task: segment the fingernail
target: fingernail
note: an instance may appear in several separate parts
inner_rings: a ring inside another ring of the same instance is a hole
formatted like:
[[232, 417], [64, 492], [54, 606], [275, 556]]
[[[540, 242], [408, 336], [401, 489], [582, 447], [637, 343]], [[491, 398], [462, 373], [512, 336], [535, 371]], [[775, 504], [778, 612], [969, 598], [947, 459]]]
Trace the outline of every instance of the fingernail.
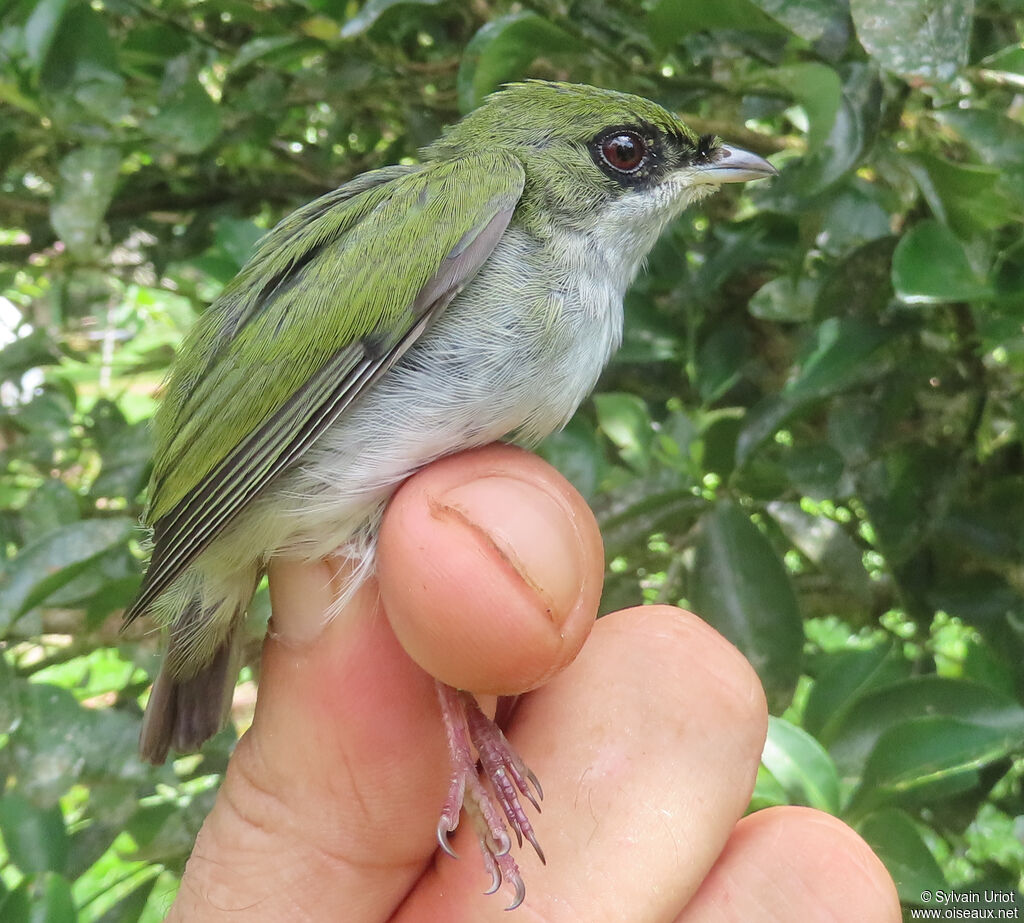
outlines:
[[454, 515], [475, 532], [477, 536], [534, 595], [553, 623], [560, 626], [577, 603], [584, 574], [581, 540], [571, 508], [561, 499], [534, 483], [503, 475], [494, 475], [475, 479], [451, 489], [438, 497], [442, 510]]

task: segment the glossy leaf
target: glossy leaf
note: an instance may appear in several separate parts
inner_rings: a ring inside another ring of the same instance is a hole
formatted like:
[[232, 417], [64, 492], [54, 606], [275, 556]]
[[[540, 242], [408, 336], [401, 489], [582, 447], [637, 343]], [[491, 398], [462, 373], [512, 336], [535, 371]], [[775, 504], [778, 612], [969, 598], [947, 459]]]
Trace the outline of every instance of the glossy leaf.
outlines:
[[838, 523], [823, 516], [812, 516], [804, 512], [798, 504], [773, 501], [768, 506], [769, 513], [796, 548], [823, 571], [831, 575], [843, 592], [848, 594], [862, 606], [866, 606], [871, 600], [871, 587], [869, 577], [864, 567], [862, 551]]
[[771, 708], [776, 711], [784, 707], [792, 693], [800, 668], [803, 635], [796, 597], [786, 572], [768, 541], [742, 510], [729, 502], [721, 502], [701, 518], [694, 570], [693, 604], [699, 614], [739, 648], [750, 661], [764, 684]]
[[50, 871], [63, 871], [66, 862], [69, 843], [62, 814], [58, 806], [43, 808], [37, 807], [15, 791], [9, 791], [0, 798], [0, 830], [3, 834], [3, 840], [12, 862], [26, 875], [35, 875]]
[[653, 41], [662, 47], [667, 47], [687, 34], [707, 29], [743, 29], [769, 33], [782, 31], [780, 25], [764, 13], [750, 0], [728, 0], [710, 5], [693, 0], [660, 0], [648, 15], [648, 31]]
[[1000, 188], [1001, 172], [994, 168], [954, 163], [928, 154], [922, 154], [912, 160], [908, 160], [908, 165], [932, 211], [938, 221], [949, 225], [952, 230], [966, 236], [1003, 225], [1010, 217], [1013, 207]]
[[852, 798], [856, 804], [874, 804], [895, 799], [923, 798], [933, 789], [941, 799], [962, 786], [974, 785], [976, 771], [1024, 745], [1024, 720], [1018, 720], [1015, 726], [998, 727], [970, 722], [946, 716], [930, 715], [911, 719], [887, 730], [878, 740], [865, 766], [860, 786]]
[[892, 747], [899, 750], [899, 728], [921, 715], [946, 718], [958, 724], [983, 729], [977, 733], [985, 741], [1011, 740], [1024, 732], [1024, 708], [1010, 697], [987, 686], [935, 676], [927, 676], [908, 679], [875, 688], [859, 696], [839, 722], [829, 726], [827, 746], [842, 773], [859, 775], [883, 734], [891, 733]]
[[766, 767], [762, 762], [758, 767], [757, 776], [748, 811], [751, 812], [769, 807], [788, 804], [789, 797], [785, 789]]
[[648, 461], [653, 432], [649, 413], [644, 402], [633, 395], [620, 393], [608, 393], [595, 395], [594, 402], [600, 428], [618, 449], [621, 456], [624, 460], [639, 470], [644, 470]]
[[201, 85], [197, 82], [185, 85], [172, 101], [165, 105], [149, 123], [148, 128], [157, 140], [184, 154], [198, 154], [211, 145], [221, 131], [222, 123], [221, 110]]
[[[786, 67], [772, 68], [765, 73], [764, 78], [786, 89], [804, 109], [809, 122], [808, 139], [808, 150], [813, 151], [819, 150], [825, 143], [834, 125], [843, 97], [842, 83], [836, 70], [817, 62], [802, 62]], [[771, 3], [781, 9], [788, 5], [783, 3]], [[825, 0], [825, 6], [831, 6], [831, 0]]]
[[858, 37], [865, 48], [883, 68], [903, 77], [916, 77], [943, 83], [950, 83], [966, 63], [974, 4], [973, 0], [948, 0], [939, 4], [929, 0], [903, 0], [895, 4], [881, 0], [851, 0], [850, 9]]
[[24, 43], [27, 56], [31, 63], [38, 67], [42, 64], [57, 32], [69, 0], [39, 0], [31, 5], [31, 13], [24, 26]]
[[970, 264], [963, 246], [949, 229], [934, 221], [924, 221], [915, 226], [899, 243], [893, 256], [893, 286], [901, 299], [912, 304], [982, 299], [993, 296], [992, 289]]
[[593, 497], [597, 491], [602, 471], [605, 467], [602, 449], [599, 440], [593, 430], [582, 425], [570, 423], [565, 429], [546, 438], [538, 449], [538, 453], [562, 473], [585, 498]]
[[837, 0], [754, 0], [755, 5], [800, 37], [809, 41], [817, 41], [833, 29], [840, 27], [846, 13], [843, 4]]
[[416, 6], [436, 6], [445, 0], [367, 0], [357, 14], [347, 21], [341, 31], [341, 38], [352, 38], [365, 32], [377, 23], [382, 15], [392, 10], [400, 11], [401, 7]]
[[60, 172], [61, 182], [50, 211], [51, 223], [72, 254], [87, 256], [94, 245], [103, 217], [112, 198], [120, 165], [120, 155], [112, 147], [82, 147], [70, 154], [61, 161]]
[[824, 748], [806, 731], [780, 718], [773, 716], [769, 718], [768, 733], [761, 759], [762, 763], [786, 792], [788, 803], [810, 806], [829, 813], [838, 814], [840, 806], [839, 781], [835, 766]]
[[72, 523], [59, 528], [24, 549], [0, 571], [0, 634], [6, 632], [17, 619], [30, 609], [44, 601], [48, 595], [77, 575], [99, 555], [124, 542], [135, 526], [134, 521], [125, 517], [107, 519], [96, 519]]
[[1019, 170], [1024, 168], [1024, 126], [1002, 112], [969, 108], [965, 109], [944, 109], [936, 113], [936, 117], [959, 134], [967, 144], [976, 150], [984, 162], [997, 167]]
[[896, 809], [885, 809], [868, 814], [857, 823], [857, 830], [883, 861], [893, 878], [902, 901], [916, 904], [920, 903], [922, 894], [927, 891], [934, 893], [947, 889], [948, 885], [940, 867], [923, 838], [921, 832], [908, 814]]
[[123, 781], [136, 785], [147, 774], [137, 754], [139, 724], [137, 718], [124, 710], [85, 708], [66, 690], [46, 683], [29, 683], [21, 688], [17, 702], [18, 722], [7, 745], [7, 752], [14, 762], [19, 789], [36, 804], [55, 805], [83, 776], [87, 781], [99, 774], [118, 789]]
[[[865, 63], [845, 68], [841, 97], [829, 130], [822, 141], [818, 141], [823, 122], [815, 123], [814, 147], [806, 157], [786, 168], [770, 189], [758, 194], [784, 211], [802, 209], [807, 201], [833, 188], [854, 169], [873, 144], [880, 124], [882, 111], [882, 87], [876, 71]], [[824, 110], [823, 102], [818, 101], [812, 111]], [[825, 102], [830, 98], [826, 91]]]
[[753, 295], [749, 302], [750, 314], [762, 320], [781, 322], [795, 322], [808, 320], [812, 318], [817, 292], [817, 283], [812, 279], [802, 276], [796, 279], [788, 276], [784, 276], [770, 280]]
[[889, 338], [888, 332], [872, 323], [854, 318], [842, 319], [832, 318], [817, 326], [814, 343], [795, 374], [779, 394], [770, 396], [751, 409], [746, 418], [737, 443], [737, 456], [740, 463], [794, 415], [812, 403], [850, 387], [870, 377], [874, 373], [869, 359]]
[[910, 669], [893, 648], [886, 644], [863, 650], [838, 651], [823, 659], [823, 666], [816, 678], [805, 705], [804, 728], [828, 747], [847, 719], [849, 713], [863, 696], [875, 690], [907, 677]]
[[506, 15], [484, 25], [467, 45], [459, 70], [457, 83], [460, 106], [464, 112], [476, 107], [485, 95], [496, 89], [501, 84], [523, 76], [525, 68], [541, 54], [566, 52], [576, 47], [575, 39], [552, 22], [532, 12], [526, 11]]
[[42, 923], [76, 923], [77, 917], [74, 898], [70, 882], [62, 875], [47, 873], [42, 878], [40, 895], [33, 908], [30, 920], [34, 923], [38, 920]]

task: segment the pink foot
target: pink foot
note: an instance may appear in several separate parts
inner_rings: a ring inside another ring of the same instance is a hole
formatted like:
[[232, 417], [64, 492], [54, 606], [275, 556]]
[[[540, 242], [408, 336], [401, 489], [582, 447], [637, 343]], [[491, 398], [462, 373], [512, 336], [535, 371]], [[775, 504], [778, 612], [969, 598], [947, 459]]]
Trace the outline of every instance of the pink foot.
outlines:
[[[526, 766], [495, 723], [485, 716], [471, 695], [438, 682], [437, 688], [447, 735], [452, 764], [452, 779], [437, 828], [439, 845], [450, 855], [456, 856], [448, 841], [448, 834], [456, 829], [463, 807], [472, 820], [479, 839], [486, 869], [491, 874], [492, 883], [486, 894], [495, 893], [504, 880], [515, 888], [515, 895], [507, 910], [518, 908], [525, 896], [525, 887], [517, 865], [510, 854], [511, 844], [508, 827], [513, 830], [520, 846], [525, 838], [535, 849], [542, 862], [546, 860], [520, 800], [520, 793], [539, 811], [543, 793], [536, 777]], [[483, 774], [491, 783], [490, 791], [481, 781], [478, 769], [478, 757]]]

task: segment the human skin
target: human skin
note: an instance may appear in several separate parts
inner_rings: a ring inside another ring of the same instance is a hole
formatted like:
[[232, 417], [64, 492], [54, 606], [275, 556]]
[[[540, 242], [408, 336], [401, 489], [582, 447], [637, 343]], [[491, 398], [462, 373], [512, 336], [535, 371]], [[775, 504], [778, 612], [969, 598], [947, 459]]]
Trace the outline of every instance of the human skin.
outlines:
[[434, 835], [448, 780], [448, 756], [431, 675], [479, 693], [522, 693], [506, 733], [544, 786], [543, 815], [532, 815], [548, 864], [526, 849], [517, 852], [528, 895], [514, 917], [521, 921], [888, 921], [901, 920], [895, 888], [882, 864], [855, 832], [836, 819], [811, 809], [779, 807], [744, 817], [766, 732], [767, 710], [758, 678], [738, 651], [697, 617], [674, 607], [650, 606], [619, 611], [594, 622], [604, 565], [598, 526], [582, 498], [555, 470], [530, 454], [505, 446], [492, 446], [443, 459], [408, 480], [389, 506], [379, 540], [378, 575], [336, 619], [324, 621], [342, 563], [329, 560], [310, 565], [276, 562], [271, 566], [272, 632], [265, 645], [255, 720], [234, 753], [214, 807], [199, 834], [168, 921], [507, 921], [508, 894], [483, 895], [488, 885], [470, 822], [464, 820], [451, 841], [460, 861], [441, 854]]

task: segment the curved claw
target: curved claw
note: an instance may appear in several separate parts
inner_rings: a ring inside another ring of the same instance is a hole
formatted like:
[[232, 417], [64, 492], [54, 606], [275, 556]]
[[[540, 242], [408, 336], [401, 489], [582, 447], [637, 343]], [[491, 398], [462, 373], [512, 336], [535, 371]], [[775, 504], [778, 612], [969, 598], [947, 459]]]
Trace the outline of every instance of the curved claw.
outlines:
[[538, 812], [541, 813], [541, 807], [538, 800], [528, 788], [524, 790], [520, 789], [524, 795]]
[[[507, 855], [511, 849], [511, 839], [503, 829], [502, 831], [492, 831], [491, 833], [494, 843], [493, 856], [500, 857]], [[495, 834], [500, 833], [500, 837]]]
[[437, 827], [437, 838], [440, 848], [446, 853], [453, 858], [458, 859], [459, 857], [450, 844], [447, 836], [451, 829], [447, 827], [444, 817]]
[[502, 877], [500, 869], [496, 863], [493, 863], [490, 868], [492, 876], [492, 885], [483, 893], [486, 895], [491, 895], [498, 891], [502, 883]]
[[505, 908], [506, 911], [510, 911], [514, 910], [520, 906], [524, 900], [526, 891], [524, 883], [521, 878], [516, 881], [516, 890], [515, 895], [511, 904]]
[[[540, 782], [536, 775], [526, 766], [526, 775], [536, 790], [540, 800], [543, 800], [544, 796]], [[540, 806], [531, 798], [532, 803], [534, 804], [538, 811], [540, 811]]]
[[525, 833], [526, 837], [535, 850], [539, 858], [543, 865], [546, 865], [546, 858], [532, 829], [528, 829]]

